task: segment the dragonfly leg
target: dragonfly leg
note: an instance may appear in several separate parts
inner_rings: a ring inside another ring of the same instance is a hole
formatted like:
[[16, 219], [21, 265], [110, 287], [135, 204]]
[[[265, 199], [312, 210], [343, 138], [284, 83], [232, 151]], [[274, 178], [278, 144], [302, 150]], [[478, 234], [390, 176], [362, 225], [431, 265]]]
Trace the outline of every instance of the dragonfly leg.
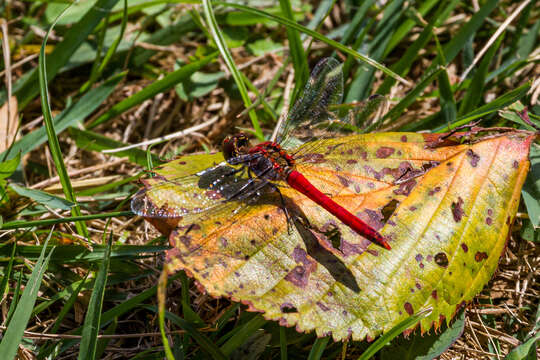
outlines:
[[279, 194], [281, 205], [280, 207], [284, 213], [284, 214], [286, 218], [288, 235], [292, 235], [291, 234], [290, 228], [291, 230], [293, 223], [293, 221], [290, 215], [283, 196], [277, 185], [272, 183], [269, 183], [270, 187]]
[[[269, 183], [268, 179], [261, 178], [273, 169], [274, 167], [270, 166], [264, 170], [256, 177], [252, 177], [251, 170], [247, 168], [249, 180], [239, 189], [226, 200], [232, 200], [238, 196], [238, 199], [242, 199], [246, 198], [249, 194], [256, 192], [261, 189]], [[242, 194], [252, 184], [257, 180], [261, 180], [261, 184], [258, 185], [253, 189], [248, 192], [248, 194]]]

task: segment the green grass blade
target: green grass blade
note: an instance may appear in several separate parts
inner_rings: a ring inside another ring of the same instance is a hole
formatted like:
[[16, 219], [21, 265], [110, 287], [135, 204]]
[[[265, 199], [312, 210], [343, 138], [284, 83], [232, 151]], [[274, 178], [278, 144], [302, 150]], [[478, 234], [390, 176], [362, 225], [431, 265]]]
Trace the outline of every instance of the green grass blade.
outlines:
[[280, 352], [280, 356], [281, 360], [286, 360], [288, 359], [287, 352], [287, 344], [286, 329], [284, 326], [280, 326], [279, 328], [279, 332]]
[[[289, 49], [295, 72], [295, 87], [293, 91], [292, 104], [301, 89], [308, 79], [309, 73], [308, 65], [306, 56], [300, 36], [297, 30], [287, 27], [286, 31], [289, 42]], [[290, 21], [295, 22], [291, 3], [289, 0], [279, 0], [280, 7], [285, 18], [286, 18]]]
[[228, 356], [232, 354], [232, 352], [243, 344], [247, 340], [252, 336], [255, 331], [263, 326], [267, 321], [260, 315], [256, 315], [250, 320], [244, 324], [240, 328], [234, 329], [236, 330], [234, 336], [229, 339], [226, 343], [221, 346], [221, 351]]
[[[9, 257], [9, 261], [7, 266], [3, 270], [3, 275], [2, 280], [0, 284], [0, 303], [4, 301], [6, 296], [7, 296], [7, 292], [9, 288], [9, 282], [8, 282], [11, 277], [12, 272], [13, 268], [14, 257], [17, 246], [17, 242], [13, 242], [13, 244], [11, 244], [11, 253]], [[6, 246], [9, 244], [5, 244], [2, 246]]]
[[22, 220], [17, 220], [9, 222], [3, 223], [0, 229], [2, 230], [17, 229], [33, 227], [38, 226], [49, 226], [55, 224], [71, 222], [78, 221], [83, 221], [97, 219], [103, 219], [112, 217], [125, 216], [133, 216], [133, 213], [130, 211], [120, 211], [118, 212], [113, 212], [97, 214], [75, 216], [63, 218], [30, 221]]
[[483, 90], [490, 65], [497, 50], [501, 44], [504, 36], [500, 36], [495, 43], [487, 51], [472, 78], [468, 88], [461, 102], [458, 114], [460, 116], [472, 112], [482, 99], [481, 94], [483, 94]]
[[540, 145], [533, 143], [530, 148], [529, 158], [530, 162], [530, 171], [527, 177], [524, 185], [522, 189], [522, 195], [531, 223], [536, 230], [540, 227], [540, 205], [539, 201], [540, 197]]
[[[409, 18], [402, 22], [399, 27], [393, 35], [389, 41], [383, 54], [383, 57], [386, 57], [400, 42], [412, 29], [413, 27], [418, 25], [414, 19]], [[439, 3], [442, 9], [442, 5], [440, 0], [429, 0], [420, 3], [417, 11], [419, 15], [424, 16], [438, 3]]]
[[104, 44], [105, 38], [109, 25], [110, 14], [109, 12], [103, 21], [105, 25], [98, 32], [97, 41], [97, 45], [95, 53], [95, 58], [92, 64], [92, 66], [88, 80], [82, 85], [79, 92], [82, 93], [86, 92], [90, 87], [97, 79], [99, 75], [98, 74], [98, 70], [100, 62]]
[[195, 72], [199, 70], [211, 61], [217, 56], [217, 53], [213, 53], [201, 59], [201, 60], [190, 63], [167, 75], [160, 80], [154, 82], [150, 85], [126, 99], [123, 100], [114, 106], [95, 120], [86, 126], [89, 130], [109, 120], [135, 106], [140, 104], [144, 101], [153, 97], [158, 94], [174, 87], [175, 85], [188, 78]]
[[[405, 109], [412, 104], [423, 91], [443, 70], [442, 68], [438, 68], [433, 71], [426, 76], [397, 104], [386, 114], [382, 121], [386, 119], [390, 119], [393, 121], [400, 117]], [[366, 133], [370, 131], [379, 124], [376, 123], [366, 129]]]
[[411, 316], [404, 320], [387, 332], [381, 336], [372, 344], [369, 347], [357, 360], [367, 360], [372, 358], [382, 347], [400, 334], [407, 329], [410, 328], [416, 324], [422, 319], [430, 315], [433, 309], [429, 308], [417, 313]]
[[363, 1], [355, 12], [354, 15], [341, 40], [342, 45], [346, 45], [350, 43], [358, 33], [358, 29], [365, 17], [368, 11], [375, 2], [375, 0], [367, 0]]
[[[537, 331], [536, 334], [522, 344], [511, 350], [505, 358], [505, 360], [518, 360], [535, 359], [536, 357], [535, 352], [536, 354], [536, 342], [540, 340], [540, 331]], [[532, 352], [532, 356], [530, 358], [529, 356]]]
[[[56, 134], [59, 134], [67, 128], [84, 119], [94, 112], [109, 96], [127, 73], [123, 72], [112, 76], [97, 87], [89, 91], [71, 106], [67, 108], [53, 119], [53, 124]], [[13, 144], [10, 154], [16, 154], [20, 152], [23, 155], [33, 150], [42, 144], [47, 140], [46, 127], [41, 127], [24, 136]], [[7, 149], [4, 153], [0, 154], [0, 159], [7, 154]], [[10, 155], [12, 158], [14, 155]]]
[[[117, 2], [119, 0], [98, 0], [96, 3], [79, 22], [72, 26], [64, 37], [63, 41], [57, 44], [50, 55], [50, 58], [56, 60], [48, 65], [46, 71], [47, 76], [46, 81], [50, 81], [69, 60], [72, 55], [80, 46], [87, 37], [93, 32], [95, 28]], [[39, 94], [40, 88], [37, 86], [38, 82], [38, 71], [34, 70], [15, 84], [13, 89], [19, 103], [19, 109], [24, 108], [35, 96]], [[2, 103], [4, 99], [0, 99]]]
[[[99, 65], [96, 70], [91, 73], [90, 77], [84, 85], [81, 88], [80, 92], [85, 92], [101, 75], [109, 62], [116, 51], [124, 35], [127, 24], [128, 9], [127, 0], [124, 0], [124, 6], [122, 18], [121, 29], [119, 34], [112, 44], [108, 49], [103, 59]], [[108, 16], [107, 19], [108, 19], [112, 16]]]
[[456, 104], [447, 71], [443, 64], [447, 62], [444, 59], [444, 53], [442, 49], [438, 40], [436, 34], [434, 37], [435, 39], [438, 57], [440, 64], [443, 69], [439, 74], [438, 78], [439, 92], [441, 111], [443, 118], [448, 125], [456, 120], [457, 112]]
[[[70, 296], [62, 308], [62, 309], [56, 318], [53, 326], [50, 330], [50, 333], [57, 333], [60, 328], [63, 320], [68, 313], [73, 307], [77, 299], [79, 294], [83, 288], [87, 284], [86, 280], [89, 273], [87, 273], [85, 279], [80, 281], [77, 287], [74, 291], [70, 289], [72, 292]], [[42, 359], [44, 357], [44, 353], [51, 347], [51, 341], [47, 341], [42, 347], [41, 345], [39, 352], [37, 356], [38, 359]], [[38, 310], [37, 312], [35, 307], [32, 312], [32, 316], [40, 312]]]
[[[55, 25], [56, 21], [58, 21], [64, 12], [62, 12], [56, 19], [45, 36], [40, 50], [38, 71], [40, 96], [41, 100], [41, 105], [44, 119], [43, 119], [47, 134], [51, 155], [58, 173], [64, 194], [67, 200], [76, 204], [71, 209], [72, 216], [81, 216], [80, 207], [77, 205], [71, 184], [64, 162], [58, 139], [54, 128], [50, 105], [48, 87], [48, 79], [46, 62], [45, 49], [48, 37]], [[84, 222], [76, 222], [77, 233], [85, 238], [89, 237], [88, 231]]]
[[[112, 139], [95, 132], [82, 130], [72, 127], [69, 132], [79, 148], [89, 151], [101, 151], [107, 149], [114, 149], [125, 146], [126, 144]], [[147, 152], [136, 148], [132, 148], [125, 150], [110, 153], [110, 155], [117, 157], [128, 157], [130, 161], [145, 167], [147, 160]], [[155, 164], [161, 164], [162, 160], [156, 155], [152, 153], [152, 162]]]
[[[165, 311], [164, 316], [169, 320], [176, 325], [180, 327], [184, 330], [198, 343], [202, 350], [209, 354], [213, 359], [220, 360], [224, 360], [228, 358], [223, 351], [219, 348], [218, 348], [212, 340], [202, 333], [198, 331], [196, 327], [191, 323], [172, 313]], [[157, 309], [151, 306], [146, 306], [144, 307], [155, 312]]]
[[24, 292], [15, 310], [13, 318], [3, 336], [0, 346], [0, 352], [5, 359], [14, 359], [23, 336], [27, 324], [30, 318], [34, 304], [38, 295], [40, 284], [52, 254], [54, 251], [54, 247], [48, 254], [46, 258], [45, 255], [48, 242], [52, 234], [52, 229], [46, 240], [39, 258], [25, 287]]
[[330, 337], [326, 336], [328, 337], [321, 338], [317, 338], [312, 347], [309, 354], [308, 359], [309, 360], [317, 360], [321, 359], [324, 351], [330, 339]]
[[[105, 326], [110, 322], [114, 320], [114, 318], [119, 317], [135, 308], [140, 306], [145, 301], [156, 294], [157, 290], [157, 286], [154, 286], [125, 301], [102, 314], [101, 319], [101, 326]], [[43, 356], [49, 356], [52, 352], [57, 356], [68, 349], [79, 343], [79, 340], [75, 339], [71, 339], [62, 343], [58, 343], [55, 347], [48, 350]], [[72, 334], [80, 334], [82, 329], [80, 327], [72, 330]], [[171, 278], [171, 282], [179, 276], [175, 275]]]
[[165, 329], [165, 317], [166, 309], [165, 311], [166, 301], [166, 292], [168, 276], [168, 272], [166, 268], [164, 268], [161, 273], [158, 284], [158, 319], [161, 336], [164, 349], [167, 360], [176, 360], [172, 352], [167, 335]]
[[487, 0], [484, 4], [471, 18], [467, 23], [463, 25], [457, 33], [452, 38], [448, 44], [443, 47], [446, 64], [447, 65], [454, 60], [454, 59], [466, 44], [469, 38], [473, 37], [476, 32], [483, 24], [488, 15], [497, 7], [499, 0]]
[[485, 116], [508, 106], [519, 100], [526, 95], [530, 88], [531, 84], [527, 83], [497, 98], [491, 102], [482, 106], [471, 112], [459, 118], [449, 126], [441, 126], [433, 130], [435, 132], [443, 132], [459, 126], [464, 125], [478, 118]]
[[[210, 29], [213, 39], [229, 70], [237, 86], [243, 101], [246, 108], [250, 108], [252, 104], [248, 94], [247, 89], [242, 76], [239, 71], [225, 42], [225, 40], [216, 20], [210, 0], [203, 0], [202, 3], [206, 22]], [[264, 140], [264, 136], [255, 112], [252, 108], [248, 113], [254, 129], [255, 134], [259, 140]]]
[[[102, 359], [107, 346], [112, 339], [110, 338], [103, 338], [98, 340], [96, 351], [96, 359]], [[105, 330], [103, 333], [105, 335], [114, 335], [115, 332], [118, 324], [116, 317]]]
[[16, 309], [20, 299], [20, 292], [22, 288], [23, 269], [19, 269], [21, 270], [18, 272], [17, 285], [16, 283], [11, 303], [10, 305], [6, 316], [5, 323], [7, 325], [9, 325], [12, 317]]
[[72, 293], [64, 305], [62, 309], [58, 315], [53, 326], [50, 331], [52, 333], [57, 333], [61, 325], [64, 318], [74, 305], [77, 299], [79, 294], [87, 283], [86, 280], [89, 273], [87, 273], [84, 279], [80, 281], [80, 282], [76, 289]]
[[213, 2], [213, 3], [237, 9], [244, 12], [260, 16], [277, 22], [287, 27], [291, 27], [314, 38], [323, 42], [334, 48], [352, 56], [374, 67], [387, 75], [395, 78], [399, 81], [407, 85], [411, 85], [409, 82], [381, 64], [366, 56], [365, 56], [354, 50], [349, 48], [338, 42], [328, 38], [295, 22], [293, 22], [283, 17], [265, 12], [260, 10], [237, 4], [218, 1]]
[[[392, 66], [392, 70], [404, 77], [408, 73], [413, 63], [418, 57], [420, 55], [420, 51], [427, 45], [433, 34], [432, 30], [434, 26], [433, 24], [434, 20], [428, 24], [413, 43], [409, 46], [399, 61]], [[388, 76], [374, 93], [384, 95], [388, 94], [391, 88], [395, 83], [395, 79]]]
[[103, 259], [98, 272], [83, 325], [82, 335], [80, 349], [78, 359], [83, 360], [90, 360], [95, 358], [97, 346], [97, 338], [100, 327], [103, 303], [109, 268], [112, 243], [112, 231], [111, 233]]
[[29, 198], [39, 203], [50, 207], [54, 209], [69, 210], [75, 205], [74, 203], [43, 191], [22, 187], [15, 184], [11, 184], [10, 186], [15, 192], [21, 196]]

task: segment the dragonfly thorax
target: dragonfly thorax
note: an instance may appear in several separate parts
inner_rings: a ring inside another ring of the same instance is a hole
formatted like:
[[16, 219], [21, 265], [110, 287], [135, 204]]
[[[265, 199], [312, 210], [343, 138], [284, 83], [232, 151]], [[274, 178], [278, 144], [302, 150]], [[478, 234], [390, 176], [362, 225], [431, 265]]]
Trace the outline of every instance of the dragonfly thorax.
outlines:
[[274, 142], [263, 142], [249, 149], [249, 153], [256, 157], [250, 162], [249, 167], [257, 176], [272, 180], [286, 180], [291, 171], [295, 163], [293, 157], [286, 152], [280, 145]]
[[223, 143], [223, 154], [225, 159], [229, 164], [234, 165], [242, 164], [248, 167], [251, 172], [258, 177], [264, 178], [268, 180], [286, 180], [294, 164], [294, 160], [277, 142], [264, 142], [252, 147], [246, 135], [241, 133], [226, 138]]

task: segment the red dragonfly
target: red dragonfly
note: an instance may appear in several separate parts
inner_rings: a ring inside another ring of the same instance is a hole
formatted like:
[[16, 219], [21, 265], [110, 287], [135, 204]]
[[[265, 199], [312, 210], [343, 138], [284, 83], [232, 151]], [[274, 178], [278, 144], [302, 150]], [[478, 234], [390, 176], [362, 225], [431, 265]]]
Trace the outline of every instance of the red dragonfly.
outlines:
[[[314, 69], [306, 85], [302, 96], [293, 107], [286, 120], [278, 127], [276, 141], [268, 141], [252, 146], [245, 134], [240, 133], [225, 139], [223, 143], [223, 154], [225, 162], [192, 175], [185, 176], [172, 180], [164, 180], [149, 188], [140, 190], [132, 199], [131, 206], [133, 212], [146, 218], [170, 218], [179, 219], [182, 226], [213, 217], [218, 218], [218, 214], [235, 214], [242, 208], [257, 201], [264, 194], [270, 192], [278, 192], [288, 222], [290, 216], [280, 191], [281, 187], [288, 186], [303, 194], [319, 205], [357, 233], [371, 241], [389, 250], [390, 246], [378, 232], [317, 188], [302, 174], [302, 169], [317, 162], [317, 156], [328, 150], [329, 144], [325, 139], [335, 138], [337, 133], [350, 126], [355, 118], [350, 111], [341, 121], [333, 110], [339, 110], [343, 94], [343, 77], [340, 63], [331, 57], [320, 61]], [[198, 208], [193, 206], [186, 197], [174, 196], [184, 191], [188, 191], [194, 187], [208, 189], [205, 199], [198, 201]], [[361, 109], [371, 111], [376, 106], [370, 105]], [[376, 98], [371, 104], [378, 103]]]

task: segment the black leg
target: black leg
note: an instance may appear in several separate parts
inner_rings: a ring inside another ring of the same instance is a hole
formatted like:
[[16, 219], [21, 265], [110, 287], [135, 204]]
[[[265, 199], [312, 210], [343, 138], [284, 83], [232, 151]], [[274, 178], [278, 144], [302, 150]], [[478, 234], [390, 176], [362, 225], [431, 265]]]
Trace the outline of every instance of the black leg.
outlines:
[[286, 217], [288, 235], [292, 235], [290, 230], [292, 226], [293, 224], [294, 226], [292, 219], [290, 215], [283, 196], [278, 186], [272, 183], [270, 183], [270, 185], [274, 191], [276, 191], [279, 195], [281, 203], [280, 207], [284, 213]]

